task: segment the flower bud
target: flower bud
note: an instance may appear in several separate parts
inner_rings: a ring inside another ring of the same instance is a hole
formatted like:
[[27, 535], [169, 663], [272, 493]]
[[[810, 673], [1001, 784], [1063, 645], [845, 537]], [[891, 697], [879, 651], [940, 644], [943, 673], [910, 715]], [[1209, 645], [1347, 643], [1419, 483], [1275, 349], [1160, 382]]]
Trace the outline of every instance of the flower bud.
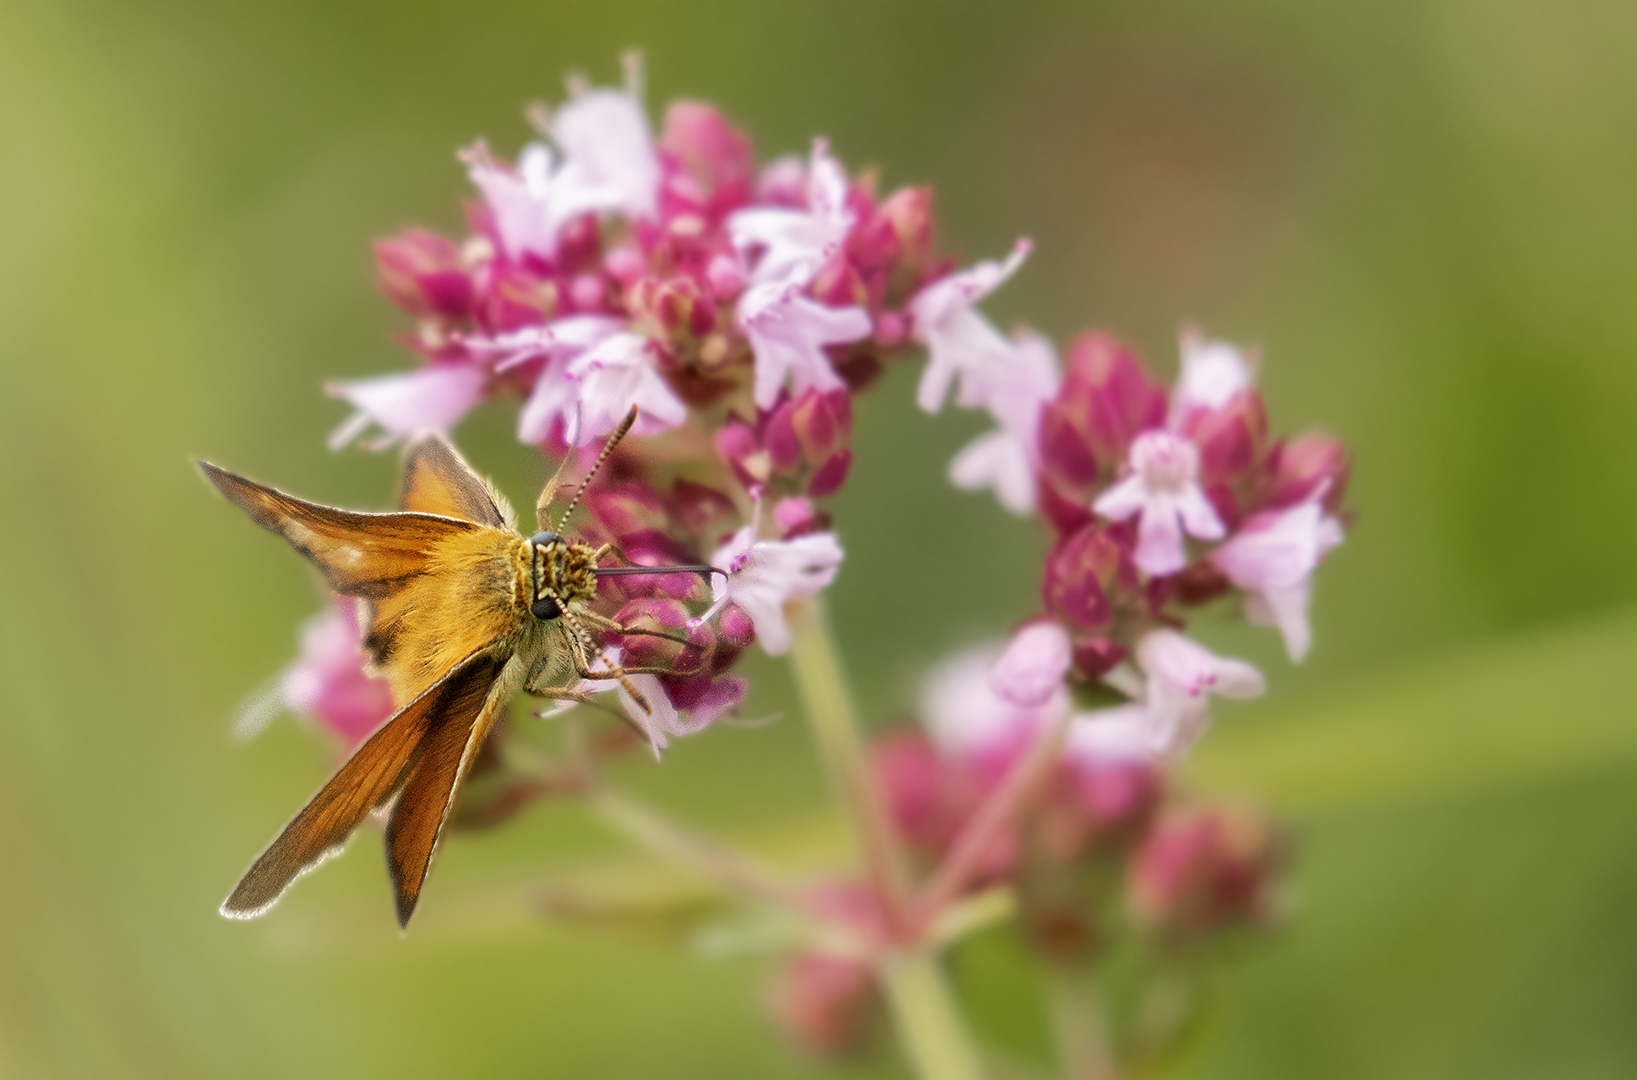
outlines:
[[471, 317], [475, 296], [473, 282], [463, 267], [457, 245], [445, 238], [422, 229], [406, 229], [398, 236], [375, 241], [379, 287], [401, 308], [419, 318], [435, 317], [459, 321]]
[[685, 674], [694, 674], [705, 671], [715, 644], [715, 635], [707, 623], [688, 629], [689, 613], [683, 604], [671, 597], [645, 596], [629, 600], [614, 617], [621, 625], [644, 630], [660, 630], [688, 640], [687, 645], [665, 638], [641, 634], [607, 635], [621, 648], [621, 664], [630, 667], [666, 667]]
[[743, 486], [748, 489], [766, 485], [771, 478], [773, 466], [771, 455], [762, 445], [754, 429], [742, 420], [735, 418], [727, 421], [716, 433], [717, 450]]
[[1047, 558], [1042, 587], [1043, 602], [1047, 611], [1065, 623], [1079, 636], [1095, 637], [1104, 635], [1112, 628], [1119, 609], [1129, 605], [1139, 594], [1136, 569], [1126, 548], [1109, 528], [1094, 523], [1087, 525], [1059, 544]]
[[1307, 500], [1323, 487], [1323, 507], [1334, 514], [1340, 507], [1350, 474], [1350, 463], [1341, 440], [1316, 432], [1310, 432], [1283, 444], [1275, 449], [1270, 462], [1273, 475], [1270, 504], [1275, 507], [1285, 507]]
[[1153, 828], [1133, 858], [1129, 878], [1130, 900], [1137, 918], [1152, 930], [1172, 937], [1199, 938], [1223, 929], [1266, 921], [1273, 913], [1272, 884], [1282, 856], [1277, 836], [1270, 822], [1252, 812], [1214, 808], [1195, 808], [1169, 813]]
[[593, 517], [616, 538], [623, 542], [626, 537], [647, 530], [666, 530], [670, 524], [670, 513], [663, 497], [647, 485], [636, 482], [626, 482], [589, 492], [585, 501]]
[[974, 807], [978, 793], [967, 778], [959, 775], [960, 769], [942, 757], [924, 733], [909, 730], [884, 737], [872, 746], [870, 756], [871, 772], [892, 823], [906, 842], [928, 856], [939, 856], [946, 852]]
[[659, 142], [660, 149], [673, 157], [693, 181], [706, 199], [730, 191], [741, 201], [748, 197], [754, 177], [755, 162], [751, 145], [746, 136], [729, 124], [715, 108], [702, 102], [679, 100], [669, 104]]
[[896, 240], [896, 257], [890, 272], [894, 285], [902, 285], [905, 299], [935, 270], [934, 239], [933, 192], [930, 187], [902, 188], [887, 198], [877, 210], [877, 217], [889, 225]]
[[785, 1033], [804, 1049], [825, 1057], [839, 1057], [860, 1051], [869, 1042], [881, 1006], [871, 967], [861, 960], [818, 953], [806, 953], [790, 958], [776, 978], [771, 1001], [774, 1016]]

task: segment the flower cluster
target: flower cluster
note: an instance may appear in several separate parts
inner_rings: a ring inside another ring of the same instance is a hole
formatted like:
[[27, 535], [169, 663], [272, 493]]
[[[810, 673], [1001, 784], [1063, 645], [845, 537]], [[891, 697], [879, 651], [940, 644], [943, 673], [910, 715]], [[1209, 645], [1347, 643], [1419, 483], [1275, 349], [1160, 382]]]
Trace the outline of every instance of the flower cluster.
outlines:
[[[623, 710], [644, 725], [656, 752], [672, 737], [697, 731], [740, 704], [747, 685], [729, 669], [753, 639], [774, 655], [791, 646], [784, 605], [824, 589], [843, 558], [822, 503], [842, 487], [851, 467], [852, 396], [872, 382], [887, 362], [929, 342], [971, 341], [969, 304], [1012, 271], [1027, 244], [1002, 268], [987, 263], [958, 275], [934, 249], [930, 188], [908, 188], [878, 197], [873, 173], [851, 178], [820, 138], [807, 156], [758, 165], [749, 140], [708, 104], [672, 102], [656, 139], [640, 101], [634, 65], [622, 90], [571, 85], [571, 99], [555, 112], [531, 115], [542, 136], [508, 163], [480, 142], [460, 154], [478, 197], [467, 209], [471, 234], [458, 241], [416, 228], [376, 244], [384, 292], [417, 321], [408, 342], [424, 361], [418, 370], [331, 385], [356, 410], [332, 441], [384, 447], [423, 430], [446, 432], [479, 401], [508, 393], [521, 396], [516, 435], [553, 456], [578, 455], [584, 467], [634, 404], [638, 423], [587, 494], [588, 522], [574, 526], [577, 539], [615, 545], [626, 563], [652, 567], [705, 561], [728, 572], [708, 584], [685, 573], [603, 579], [598, 612], [631, 626], [687, 638], [687, 646], [650, 636], [605, 635], [604, 662], [674, 671], [632, 678], [646, 709], [621, 688]], [[335, 634], [336, 654], [297, 665], [358, 666], [356, 643]], [[323, 694], [286, 702], [327, 720], [338, 708]], [[371, 723], [350, 722], [337, 728], [349, 740]], [[370, 722], [385, 718], [392, 704], [383, 698]], [[581, 694], [601, 692], [611, 683], [576, 686]], [[928, 384], [951, 378], [928, 367]]]

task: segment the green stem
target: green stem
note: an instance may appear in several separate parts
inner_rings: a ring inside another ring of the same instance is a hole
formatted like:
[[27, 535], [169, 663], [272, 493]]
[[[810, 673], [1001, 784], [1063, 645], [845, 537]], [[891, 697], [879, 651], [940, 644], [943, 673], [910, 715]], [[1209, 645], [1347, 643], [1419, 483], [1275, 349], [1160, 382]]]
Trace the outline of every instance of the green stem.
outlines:
[[1052, 1026], [1063, 1077], [1067, 1080], [1117, 1080], [1118, 1072], [1101, 998], [1092, 971], [1059, 963], [1049, 967], [1049, 1001]]
[[[792, 668], [819, 749], [847, 807], [871, 878], [892, 932], [901, 936], [907, 931], [905, 906], [911, 885], [908, 867], [899, 839], [886, 814], [870, 772], [855, 707], [847, 688], [836, 650], [816, 600], [791, 605], [793, 635]], [[878, 973], [909, 1060], [921, 1080], [981, 1080], [982, 1070], [933, 946], [923, 940], [883, 954], [877, 962]]]
[[922, 1080], [980, 1080], [982, 1073], [978, 1058], [955, 1006], [953, 995], [936, 957], [928, 950], [917, 948], [884, 956], [878, 970], [906, 1052], [915, 1071]]
[[791, 604], [793, 631], [792, 666], [808, 719], [827, 767], [852, 818], [869, 875], [890, 922], [899, 926], [910, 882], [907, 864], [895, 830], [890, 824], [870, 773], [857, 716], [823, 613], [815, 600]]

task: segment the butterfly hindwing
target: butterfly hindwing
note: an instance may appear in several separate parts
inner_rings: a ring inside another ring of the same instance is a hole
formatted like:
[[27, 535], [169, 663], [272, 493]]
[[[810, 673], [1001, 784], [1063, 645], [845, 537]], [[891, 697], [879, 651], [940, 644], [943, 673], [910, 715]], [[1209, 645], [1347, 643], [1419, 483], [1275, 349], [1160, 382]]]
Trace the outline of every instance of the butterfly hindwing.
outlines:
[[435, 435], [425, 435], [410, 444], [405, 456], [405, 471], [400, 506], [404, 510], [458, 518], [497, 529], [516, 529], [506, 501], [476, 474], [447, 442]]
[[469, 731], [509, 656], [482, 650], [465, 659], [399, 711], [368, 739], [304, 807], [248, 870], [220, 910], [229, 917], [250, 918], [267, 911], [296, 877], [338, 851], [364, 817], [387, 803], [402, 788], [428, 751], [440, 746], [449, 730]]
[[406, 925], [414, 910], [443, 829], [461, 785], [501, 710], [517, 687], [516, 674], [509, 678], [497, 674], [484, 698], [464, 698], [459, 709], [451, 708], [426, 732], [423, 747], [409, 771], [402, 790], [393, 807], [385, 837], [387, 861], [394, 889], [400, 925]]

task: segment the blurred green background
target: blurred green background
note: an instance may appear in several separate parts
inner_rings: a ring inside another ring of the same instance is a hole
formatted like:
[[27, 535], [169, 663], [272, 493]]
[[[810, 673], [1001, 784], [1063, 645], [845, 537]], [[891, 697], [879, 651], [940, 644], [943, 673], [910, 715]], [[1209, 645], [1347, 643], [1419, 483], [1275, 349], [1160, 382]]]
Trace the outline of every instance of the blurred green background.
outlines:
[[[1222, 711], [1193, 768], [1199, 785], [1267, 802], [1291, 820], [1299, 843], [1292, 922], [1223, 979], [1220, 1009], [1180, 1071], [1188, 1077], [1631, 1077], [1637, 1067], [1637, 580], [1629, 553], [1637, 520], [1637, 5], [1600, 1], [942, 3], [892, 2], [503, 4], [9, 0], [0, 10], [0, 475], [8, 516], [0, 543], [0, 1075], [100, 1077], [466, 1075], [559, 1077], [822, 1076], [765, 1022], [763, 964], [541, 923], [530, 893], [552, 870], [625, 850], [571, 805], [538, 806], [508, 828], [447, 844], [413, 932], [398, 935], [374, 839], [304, 882], [269, 919], [229, 924], [214, 909], [246, 863], [328, 770], [333, 747], [287, 720], [250, 745], [229, 738], [234, 707], [293, 655], [295, 625], [321, 605], [307, 569], [200, 484], [188, 461], [201, 455], [325, 502], [381, 507], [394, 495], [394, 457], [323, 449], [344, 408], [320, 394], [321, 380], [405, 367], [401, 318], [372, 288], [368, 241], [409, 222], [454, 229], [466, 185], [451, 152], [482, 134], [508, 154], [528, 135], [520, 111], [574, 68], [611, 83], [622, 48], [646, 51], [651, 106], [681, 94], [715, 100], [772, 156], [826, 133], [849, 166], [879, 163], [889, 184], [935, 182], [944, 242], [977, 258], [1031, 234], [1038, 254], [989, 309], [1062, 338], [1096, 324], [1127, 336], [1169, 373], [1180, 322], [1264, 347], [1263, 383], [1280, 430], [1323, 424], [1355, 448], [1357, 529], [1319, 577], [1315, 657], [1292, 670], [1269, 635], [1206, 625], [1205, 639], [1265, 666], [1272, 695]], [[942, 468], [979, 420], [915, 414], [907, 369], [875, 390], [857, 417], [858, 468], [836, 511], [849, 556], [830, 603], [857, 689], [872, 721], [887, 722], [913, 699], [917, 671], [944, 650], [1005, 628], [1032, 607], [1038, 541], [988, 500], [949, 491]], [[660, 769], [638, 760], [621, 770], [627, 786], [699, 825], [745, 835], [808, 821], [828, 800], [779, 667], [759, 661], [751, 712], [783, 721], [683, 741]], [[1038, 992], [1003, 934], [954, 958], [977, 1027], [1020, 1062], [1046, 1058]], [[545, 467], [511, 439], [511, 414], [490, 405], [456, 433], [470, 458], [526, 502]], [[904, 1076], [889, 1053], [847, 1075]]]

